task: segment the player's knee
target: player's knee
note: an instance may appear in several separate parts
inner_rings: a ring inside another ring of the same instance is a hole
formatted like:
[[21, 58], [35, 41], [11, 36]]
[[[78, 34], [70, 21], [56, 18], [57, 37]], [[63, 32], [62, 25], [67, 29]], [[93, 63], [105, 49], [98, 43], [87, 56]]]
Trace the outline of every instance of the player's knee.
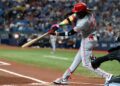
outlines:
[[91, 63], [87, 63], [89, 64], [83, 64], [82, 66], [86, 68], [92, 68]]

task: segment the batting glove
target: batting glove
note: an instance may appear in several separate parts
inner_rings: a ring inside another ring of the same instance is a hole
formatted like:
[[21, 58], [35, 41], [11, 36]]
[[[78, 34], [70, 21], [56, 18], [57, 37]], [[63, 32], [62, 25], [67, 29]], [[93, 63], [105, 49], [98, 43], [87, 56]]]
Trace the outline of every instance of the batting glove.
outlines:
[[55, 25], [52, 25], [50, 30], [48, 32], [49, 34], [54, 35], [55, 35], [55, 31], [59, 29], [60, 26], [57, 24], [53, 24]]

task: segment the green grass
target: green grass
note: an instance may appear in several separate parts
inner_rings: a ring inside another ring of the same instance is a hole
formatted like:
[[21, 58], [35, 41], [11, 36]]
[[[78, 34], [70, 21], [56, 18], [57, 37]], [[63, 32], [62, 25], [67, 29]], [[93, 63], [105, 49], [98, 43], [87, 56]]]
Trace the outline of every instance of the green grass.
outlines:
[[[19, 48], [15, 49], [17, 48], [12, 49], [8, 48], [7, 50], [7, 48], [3, 49], [5, 48], [0, 48], [0, 58], [8, 60], [17, 62], [30, 65], [39, 67], [43, 67], [56, 69], [64, 72], [71, 64], [77, 51], [75, 50], [71, 50], [57, 49], [56, 53], [55, 54], [51, 54], [51, 49], [44, 49], [46, 48], [40, 49], [25, 49]], [[101, 67], [103, 69], [108, 72], [115, 74], [113, 75], [118, 75], [120, 74], [120, 70], [119, 63], [116, 61], [109, 61], [107, 62], [102, 64]], [[80, 65], [75, 72], [77, 75], [78, 73], [86, 76], [97, 76], [97, 75], [84, 68]], [[99, 53], [95, 53], [96, 57], [104, 55], [105, 53], [103, 54]], [[63, 59], [67, 59], [68, 60], [63, 60]]]

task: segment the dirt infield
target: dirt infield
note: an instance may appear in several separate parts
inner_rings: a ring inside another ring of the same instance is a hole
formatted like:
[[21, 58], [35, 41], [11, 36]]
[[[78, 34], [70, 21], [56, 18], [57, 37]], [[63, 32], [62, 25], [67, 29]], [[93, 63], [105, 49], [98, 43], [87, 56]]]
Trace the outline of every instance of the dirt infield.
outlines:
[[[45, 69], [45, 68], [36, 67], [29, 65], [18, 63], [10, 61], [4, 60], [5, 59], [0, 59], [0, 86], [60, 86], [58, 85], [54, 85], [52, 82], [57, 78], [59, 77], [64, 73], [60, 71], [54, 69], [48, 68]], [[70, 84], [66, 86], [103, 86], [104, 80], [101, 78], [86, 77], [79, 75], [72, 75], [72, 79], [70, 79]], [[6, 47], [6, 46], [0, 46], [1, 50], [2, 48], [5, 49]], [[13, 47], [8, 47], [7, 45], [7, 48], [14, 49], [18, 49]]]
[[[52, 84], [51, 83], [51, 82], [62, 75], [62, 72], [48, 68], [47, 69], [34, 67], [33, 66], [31, 67], [30, 65], [26, 65], [18, 63], [8, 61], [1, 59], [0, 58], [0, 62], [3, 62], [11, 64], [9, 65], [5, 65], [1, 63], [0, 68], [0, 85], [8, 85], [23, 86], [30, 86], [28, 85], [37, 86], [56, 86]], [[80, 75], [76, 76], [73, 75], [71, 81], [70, 79], [71, 83], [70, 82], [69, 86], [102, 86], [103, 82], [103, 79], [98, 78], [84, 77]]]

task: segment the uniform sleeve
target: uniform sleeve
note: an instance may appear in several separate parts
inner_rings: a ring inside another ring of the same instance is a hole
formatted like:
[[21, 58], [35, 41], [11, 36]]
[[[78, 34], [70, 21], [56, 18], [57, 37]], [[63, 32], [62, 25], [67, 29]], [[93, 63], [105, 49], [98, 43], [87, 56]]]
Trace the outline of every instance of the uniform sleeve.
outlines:
[[60, 23], [59, 25], [62, 26], [69, 24], [73, 21], [75, 20], [76, 16], [76, 14], [72, 14], [72, 15], [65, 19], [61, 22]]
[[79, 19], [77, 22], [75, 27], [73, 28], [75, 32], [79, 32], [83, 30], [85, 30], [85, 28], [89, 28], [88, 19], [89, 18], [85, 18], [83, 19]]

